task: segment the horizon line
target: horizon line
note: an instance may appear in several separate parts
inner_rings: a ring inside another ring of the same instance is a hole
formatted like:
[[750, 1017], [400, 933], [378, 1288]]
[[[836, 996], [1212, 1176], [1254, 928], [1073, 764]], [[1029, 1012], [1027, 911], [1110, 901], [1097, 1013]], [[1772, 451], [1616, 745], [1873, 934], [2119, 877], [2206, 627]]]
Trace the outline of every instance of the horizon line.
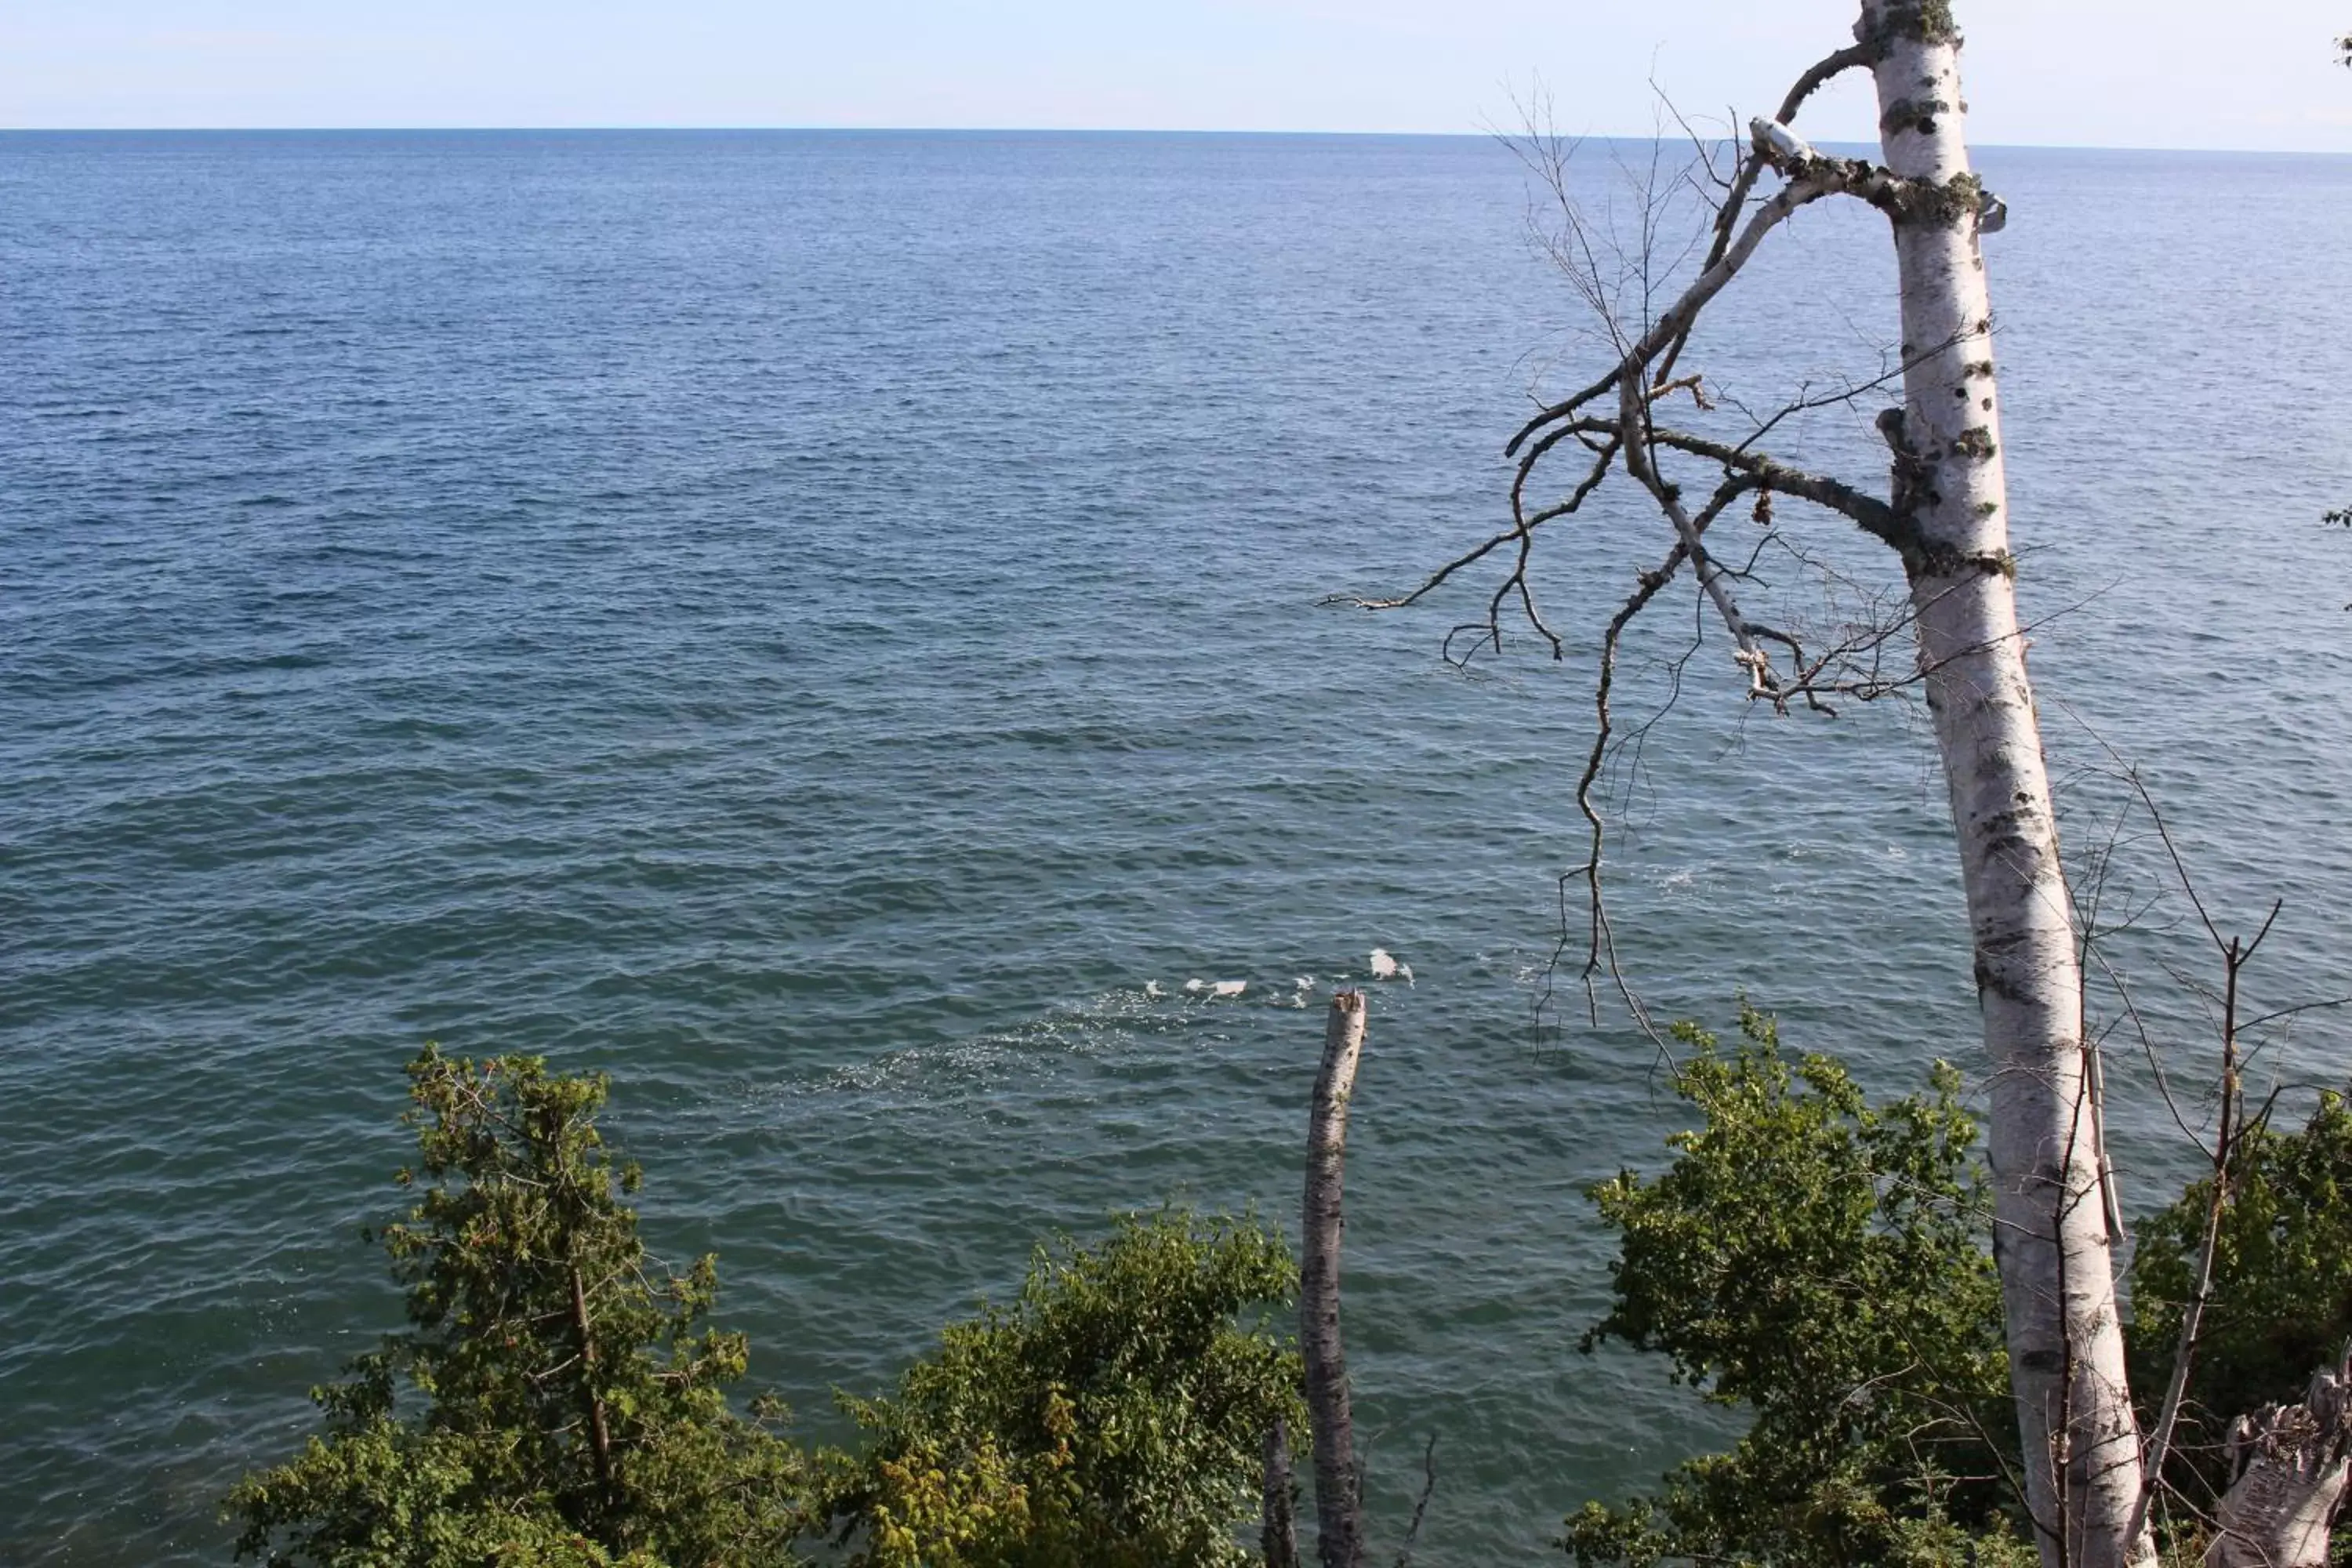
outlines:
[[[1509, 141], [1508, 134], [1488, 131], [1270, 130], [1225, 127], [908, 126], [625, 124], [583, 125], [392, 124], [381, 125], [285, 125], [0, 126], [0, 137], [31, 135], [387, 135], [408, 134], [490, 135], [707, 134], [784, 134], [907, 136], [987, 136], [1328, 138]], [[2172, 153], [2352, 159], [2352, 150], [1990, 142], [1970, 142], [1971, 150], [2051, 152]], [[1563, 140], [1641, 142], [1684, 140], [1680, 138], [1592, 131]], [[1867, 146], [1874, 142], [1822, 138], [1823, 146]]]

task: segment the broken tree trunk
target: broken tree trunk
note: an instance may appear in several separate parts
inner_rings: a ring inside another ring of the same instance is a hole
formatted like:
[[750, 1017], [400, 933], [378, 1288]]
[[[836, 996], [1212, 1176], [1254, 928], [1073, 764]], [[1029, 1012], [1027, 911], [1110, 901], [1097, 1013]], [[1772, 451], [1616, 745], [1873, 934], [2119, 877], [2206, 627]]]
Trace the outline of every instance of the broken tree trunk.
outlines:
[[2203, 1558], [2207, 1568], [2325, 1568], [2329, 1560], [2332, 1522], [2347, 1491], [2347, 1458], [2352, 1458], [2352, 1363], [2315, 1373], [2301, 1405], [2268, 1406], [2232, 1424], [2228, 1447], [2235, 1479], [2217, 1510], [2218, 1533]]
[[1895, 455], [1895, 509], [1916, 528], [1906, 557], [1927, 696], [1948, 780], [1972, 934], [1984, 1037], [1992, 1063], [1987, 1148], [1996, 1188], [1995, 1240], [2031, 1507], [2048, 1568], [2123, 1568], [2152, 1557], [2130, 1530], [2141, 1479], [2136, 1424], [2127, 1393], [2099, 1144], [2085, 1088], [2079, 955], [2014, 594], [1987, 282], [1978, 237], [2000, 218], [1969, 166], [1958, 59], [1960, 39], [1944, 0], [1866, 0], [1857, 37], [1873, 52], [1885, 165], [1907, 188], [1893, 223], [1899, 273], [1906, 406], [1882, 424]]
[[1353, 1444], [1350, 1397], [1340, 1330], [1339, 1276], [1344, 1224], [1342, 1198], [1345, 1143], [1349, 1103], [1366, 1030], [1366, 1005], [1360, 994], [1342, 992], [1330, 1002], [1326, 1040], [1310, 1109], [1302, 1228], [1301, 1333], [1313, 1442], [1319, 1561], [1323, 1568], [1360, 1568], [1363, 1553], [1360, 1486]]
[[1261, 1544], [1265, 1568], [1299, 1568], [1296, 1533], [1296, 1488], [1286, 1424], [1278, 1418], [1266, 1433], [1264, 1443]]

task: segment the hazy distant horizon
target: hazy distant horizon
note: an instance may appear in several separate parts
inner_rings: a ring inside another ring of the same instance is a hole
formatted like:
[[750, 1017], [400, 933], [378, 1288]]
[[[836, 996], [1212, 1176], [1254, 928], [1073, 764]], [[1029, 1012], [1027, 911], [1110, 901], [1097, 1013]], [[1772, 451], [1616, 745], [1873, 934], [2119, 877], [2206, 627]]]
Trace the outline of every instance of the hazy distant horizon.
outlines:
[[[0, 19], [0, 126], [23, 129], [1013, 129], [1351, 134], [1469, 134], [1520, 123], [1523, 102], [1544, 102], [1564, 133], [1635, 136], [1675, 125], [1661, 95], [1711, 119], [1768, 112], [1801, 70], [1850, 39], [1855, 0], [1696, 0], [1637, 9], [1499, 0], [1171, 0], [1114, 9], [1071, 0], [1000, 0], [982, 9], [943, 0], [886, 0], [854, 7], [772, 0], [414, 0], [394, 16], [278, 0], [19, 0]], [[2271, 0], [2222, 16], [2179, 0], [1960, 0], [1971, 132], [1986, 145], [2352, 153], [2352, 81], [2330, 45], [2352, 25], [2347, 0]], [[1817, 140], [1853, 142], [1874, 136], [1878, 116], [1869, 81], [1851, 72], [1805, 106], [1802, 128]]]
[[[0, 139], [47, 136], [259, 136], [543, 135], [551, 136], [644, 135], [759, 135], [1089, 137], [1279, 138], [1386, 141], [1493, 141], [1508, 134], [1480, 131], [1449, 132], [1129, 126], [725, 125], [619, 124], [518, 124], [0, 126]], [[1971, 139], [1976, 153], [2011, 152], [2352, 159], [2352, 149], [2321, 149], [2002, 142]], [[1661, 138], [1648, 133], [1585, 132], [1578, 140], [1601, 143], [1685, 141], [1679, 133]], [[1830, 149], [1874, 148], [1876, 142], [1823, 137], [1816, 144]]]

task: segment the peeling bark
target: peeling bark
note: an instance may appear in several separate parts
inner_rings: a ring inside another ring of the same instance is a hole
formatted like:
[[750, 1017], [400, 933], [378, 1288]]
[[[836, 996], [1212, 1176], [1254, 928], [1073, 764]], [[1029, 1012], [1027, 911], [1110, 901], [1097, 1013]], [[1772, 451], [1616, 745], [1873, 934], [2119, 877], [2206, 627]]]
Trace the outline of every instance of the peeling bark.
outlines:
[[2014, 594], [1988, 288], [1979, 234], [1993, 212], [1969, 167], [1957, 34], [1947, 5], [1914, 0], [1866, 0], [1856, 37], [1874, 46], [1885, 167], [1915, 190], [1943, 190], [1952, 199], [1892, 213], [1906, 360], [1898, 449], [1908, 460], [1899, 499], [1908, 507], [1920, 545], [1906, 560], [1928, 703], [1947, 774], [1973, 939], [1984, 1038], [1993, 1066], [1987, 1147], [1995, 1186], [1995, 1240], [2031, 1507], [2048, 1568], [2114, 1568], [2153, 1561], [2147, 1542], [2130, 1539], [2142, 1468], [2128, 1394], [2098, 1144], [2085, 1080], [2079, 956]]
[[2329, 1560], [2332, 1523], [2345, 1496], [2352, 1444], [2352, 1361], [2315, 1373], [2301, 1405], [2267, 1406], [2233, 1423], [2228, 1438], [2232, 1468], [2238, 1472], [2218, 1511], [2219, 1532], [2204, 1556], [2205, 1568], [2324, 1568]]
[[1350, 1396], [1340, 1330], [1339, 1276], [1344, 1224], [1342, 1205], [1345, 1142], [1349, 1103], [1365, 1036], [1366, 1005], [1360, 994], [1342, 992], [1331, 1000], [1324, 1049], [1310, 1110], [1302, 1231], [1301, 1336], [1313, 1436], [1318, 1558], [1323, 1568], [1361, 1568], [1363, 1551], [1360, 1483], [1353, 1444]]

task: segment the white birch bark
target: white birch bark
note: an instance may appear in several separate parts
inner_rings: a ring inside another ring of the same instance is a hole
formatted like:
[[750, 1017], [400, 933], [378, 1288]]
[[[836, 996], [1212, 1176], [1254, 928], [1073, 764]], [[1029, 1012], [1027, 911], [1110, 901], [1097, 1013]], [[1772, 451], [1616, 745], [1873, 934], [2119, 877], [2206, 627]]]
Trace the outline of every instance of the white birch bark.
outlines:
[[1322, 1568], [1360, 1568], [1363, 1555], [1360, 1500], [1352, 1437], [1350, 1397], [1340, 1331], [1339, 1283], [1343, 1218], [1344, 1153], [1349, 1110], [1366, 1030], [1366, 1002], [1359, 993], [1335, 994], [1329, 1008], [1326, 1042], [1310, 1108], [1303, 1215], [1300, 1302], [1302, 1347], [1312, 1428], [1318, 1556]]
[[1911, 183], [1912, 198], [1895, 220], [1906, 374], [1895, 508], [1915, 519], [1921, 542], [1909, 564], [1927, 699], [1948, 779], [1973, 941], [1984, 1037], [1992, 1063], [1987, 1149], [1996, 1190], [1995, 1240], [2029, 1496], [2048, 1568], [2113, 1568], [2154, 1561], [2146, 1543], [2127, 1539], [2141, 1478], [2137, 1436], [2127, 1391], [2097, 1141], [2085, 1091], [2078, 951], [2014, 595], [1989, 296], [1979, 237], [1981, 196], [1967, 161], [1957, 33], [1944, 0], [1864, 0], [1860, 37], [1879, 47], [1874, 70], [1886, 166]]

